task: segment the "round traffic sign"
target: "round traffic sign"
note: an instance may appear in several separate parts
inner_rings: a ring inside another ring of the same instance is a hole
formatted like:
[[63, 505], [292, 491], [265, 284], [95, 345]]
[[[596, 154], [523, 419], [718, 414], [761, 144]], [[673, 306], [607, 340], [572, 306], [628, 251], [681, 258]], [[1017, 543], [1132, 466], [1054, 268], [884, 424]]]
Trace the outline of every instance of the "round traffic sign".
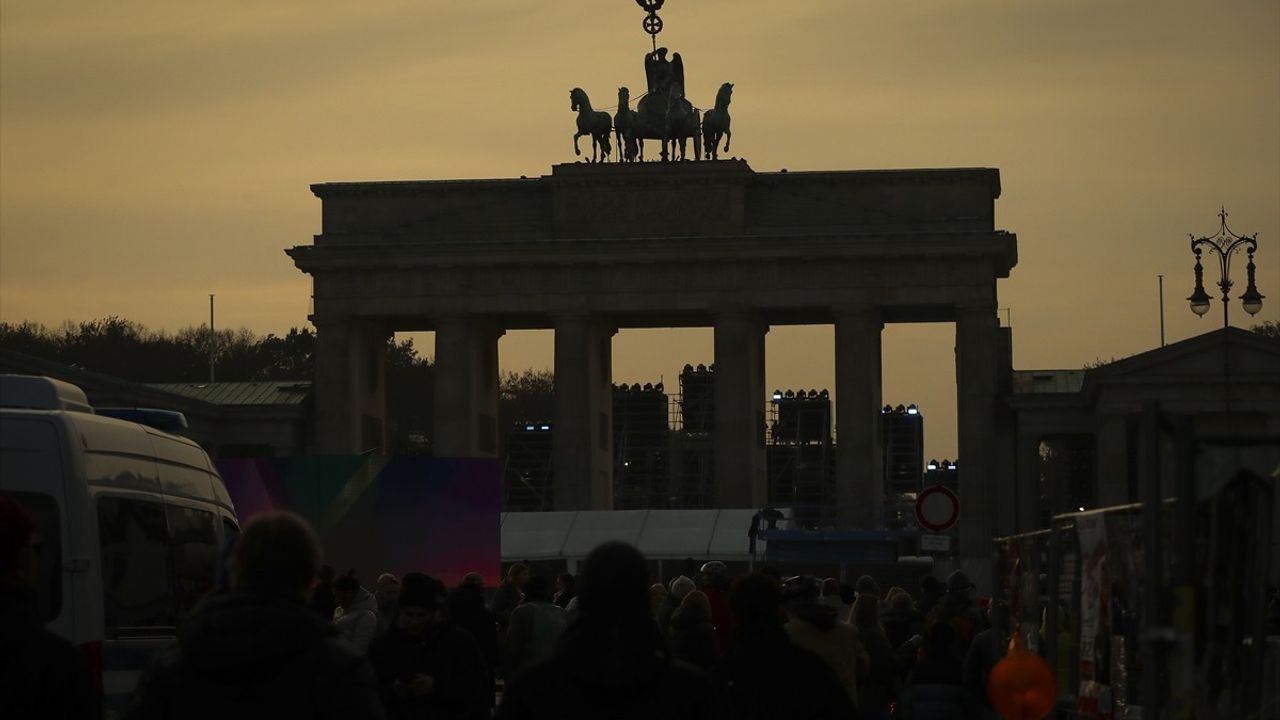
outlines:
[[921, 527], [934, 532], [943, 532], [953, 527], [958, 519], [960, 511], [960, 504], [956, 495], [949, 489], [941, 485], [934, 485], [922, 491], [918, 497], [915, 510], [916, 518]]

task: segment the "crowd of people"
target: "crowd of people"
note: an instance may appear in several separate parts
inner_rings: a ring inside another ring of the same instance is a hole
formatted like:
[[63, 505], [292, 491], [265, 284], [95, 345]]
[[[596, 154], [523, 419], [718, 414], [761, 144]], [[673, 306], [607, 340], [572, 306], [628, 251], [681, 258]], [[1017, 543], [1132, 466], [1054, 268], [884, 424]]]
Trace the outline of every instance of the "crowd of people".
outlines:
[[874, 577], [862, 576], [852, 588], [831, 578], [783, 577], [768, 567], [736, 578], [717, 560], [663, 583], [653, 584], [645, 560], [634, 547], [615, 541], [598, 546], [581, 564], [579, 575], [539, 576], [524, 564], [513, 564], [499, 586], [486, 593], [484, 577], [471, 572], [453, 589], [425, 573], [382, 574], [368, 590], [352, 572], [339, 576], [322, 564], [317, 538], [304, 520], [288, 512], [255, 516], [245, 527], [228, 559], [229, 586], [207, 597], [181, 628], [175, 645], [153, 659], [134, 696], [127, 718], [304, 717], [479, 720], [610, 718], [839, 719], [983, 720], [996, 717], [986, 696], [987, 678], [1009, 644], [1009, 613], [999, 602], [983, 607], [963, 571], [921, 581], [918, 595], [898, 586], [883, 594]]

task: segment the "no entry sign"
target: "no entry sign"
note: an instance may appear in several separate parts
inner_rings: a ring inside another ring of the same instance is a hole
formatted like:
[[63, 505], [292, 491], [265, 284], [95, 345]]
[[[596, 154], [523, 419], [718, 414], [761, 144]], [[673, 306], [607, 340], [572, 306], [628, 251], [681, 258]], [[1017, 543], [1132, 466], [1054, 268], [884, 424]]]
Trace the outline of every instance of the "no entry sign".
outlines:
[[943, 532], [953, 527], [957, 522], [960, 511], [960, 504], [956, 495], [949, 489], [941, 485], [934, 485], [924, 490], [919, 494], [916, 504], [915, 512], [917, 520], [920, 526], [932, 532]]

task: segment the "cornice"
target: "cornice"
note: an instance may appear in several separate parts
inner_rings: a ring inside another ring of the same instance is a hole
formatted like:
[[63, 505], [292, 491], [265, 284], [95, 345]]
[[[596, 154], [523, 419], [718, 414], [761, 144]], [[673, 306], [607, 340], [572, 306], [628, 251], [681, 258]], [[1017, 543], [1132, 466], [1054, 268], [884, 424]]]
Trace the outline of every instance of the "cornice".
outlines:
[[728, 264], [769, 261], [806, 261], [852, 259], [883, 261], [926, 258], [936, 261], [963, 259], [979, 259], [994, 262], [1003, 277], [1015, 261], [1016, 236], [1005, 232], [978, 231], [958, 233], [835, 235], [768, 235], [733, 237], [639, 238], [626, 240], [598, 238], [502, 241], [439, 241], [423, 243], [373, 242], [296, 246], [285, 251], [301, 269], [348, 269], [356, 267], [402, 268], [415, 267], [485, 267], [580, 264], [584, 265], [700, 263]]

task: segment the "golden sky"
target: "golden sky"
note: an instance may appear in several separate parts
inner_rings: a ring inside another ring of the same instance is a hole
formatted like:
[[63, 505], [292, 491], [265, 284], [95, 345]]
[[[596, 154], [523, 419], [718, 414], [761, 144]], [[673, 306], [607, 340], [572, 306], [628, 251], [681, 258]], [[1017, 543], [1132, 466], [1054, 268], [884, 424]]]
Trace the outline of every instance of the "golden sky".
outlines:
[[[169, 330], [207, 321], [207, 294], [217, 293], [218, 324], [278, 333], [306, 322], [311, 285], [282, 252], [319, 232], [320, 204], [307, 187], [314, 182], [539, 175], [572, 158], [568, 89], [581, 85], [599, 108], [615, 105], [618, 85], [643, 86], [643, 13], [632, 0], [495, 1], [127, 0], [116, 2], [6, 0], [0, 7], [0, 320], [50, 323], [117, 315]], [[708, 108], [720, 83], [733, 82], [733, 152], [759, 171], [984, 166], [1002, 171], [996, 226], [1018, 233], [1020, 261], [998, 291], [1014, 328], [1016, 368], [1070, 367], [1143, 351], [1159, 344], [1157, 274], [1164, 274], [1167, 335], [1170, 343], [1219, 327], [1219, 308], [1200, 320], [1186, 309], [1192, 281], [1188, 234], [1213, 234], [1222, 204], [1236, 233], [1259, 233], [1259, 289], [1268, 298], [1256, 321], [1280, 319], [1280, 3], [1270, 0], [1127, 2], [1092, 0], [918, 0], [914, 2], [667, 0], [661, 42], [684, 57], [689, 98]], [[955, 455], [953, 332], [951, 325], [894, 326], [885, 331], [885, 401], [920, 404], [926, 416], [927, 455]], [[616, 381], [673, 381], [684, 362], [712, 362], [710, 330], [624, 331], [614, 338]], [[831, 328], [774, 328], [768, 335], [768, 387], [833, 387]], [[508, 333], [500, 347], [504, 368], [547, 367], [552, 361], [550, 332]], [[1233, 323], [1250, 323], [1233, 299]], [[1243, 258], [1232, 272], [1243, 290]]]

